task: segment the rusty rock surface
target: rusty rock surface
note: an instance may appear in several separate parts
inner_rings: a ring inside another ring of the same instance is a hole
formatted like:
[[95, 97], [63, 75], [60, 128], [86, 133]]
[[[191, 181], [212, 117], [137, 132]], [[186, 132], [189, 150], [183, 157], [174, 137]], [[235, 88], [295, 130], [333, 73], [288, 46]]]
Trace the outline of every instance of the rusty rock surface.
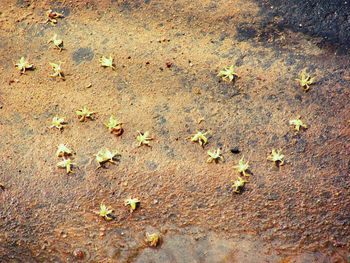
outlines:
[[[269, 262], [349, 262], [350, 234], [350, 114], [349, 93], [350, 77], [348, 55], [335, 54], [332, 47], [320, 45], [320, 38], [270, 23], [265, 27], [260, 27], [267, 18], [256, 1], [189, 1], [54, 1], [17, 1], [3, 0], [0, 18], [0, 195], [0, 261], [7, 262], [104, 262], [250, 262], [260, 259]], [[243, 193], [235, 194], [230, 184], [240, 175], [233, 168], [242, 156], [249, 160], [251, 175]], [[64, 170], [57, 168], [56, 148], [62, 142], [74, 150], [75, 173], [67, 175]], [[120, 162], [96, 170], [94, 156], [103, 146], [121, 152]], [[306, 94], [295, 80], [304, 67], [318, 80]], [[110, 134], [104, 125], [112, 113], [124, 123], [124, 133], [119, 138]], [[153, 249], [145, 247], [144, 236], [149, 227], [160, 232], [163, 238], [160, 247]], [[235, 65], [239, 78], [233, 83], [222, 82], [217, 76], [218, 71], [231, 64]], [[265, 159], [273, 148], [282, 149], [287, 161], [279, 169]], [[198, 130], [210, 130], [209, 144], [203, 148], [187, 139]], [[74, 112], [85, 105], [96, 112], [96, 119], [80, 123]], [[106, 222], [94, 213], [102, 202], [112, 207], [114, 220]], [[137, 130], [150, 132], [154, 139], [149, 147], [136, 147]], [[21, 56], [27, 57], [36, 68], [21, 75], [14, 65]], [[308, 130], [295, 133], [289, 125], [289, 120], [299, 115], [308, 124]], [[60, 62], [65, 74], [65, 81], [51, 78], [49, 62]], [[206, 163], [207, 150], [222, 148], [225, 162]], [[61, 131], [48, 128], [54, 115], [65, 116], [68, 125]], [[56, 25], [47, 24], [45, 13], [50, 8], [65, 15]], [[132, 213], [124, 205], [124, 198], [136, 197], [141, 200], [140, 208]], [[114, 57], [116, 70], [100, 67], [98, 59], [103, 55]], [[65, 43], [61, 52], [46, 43], [56, 33]]]

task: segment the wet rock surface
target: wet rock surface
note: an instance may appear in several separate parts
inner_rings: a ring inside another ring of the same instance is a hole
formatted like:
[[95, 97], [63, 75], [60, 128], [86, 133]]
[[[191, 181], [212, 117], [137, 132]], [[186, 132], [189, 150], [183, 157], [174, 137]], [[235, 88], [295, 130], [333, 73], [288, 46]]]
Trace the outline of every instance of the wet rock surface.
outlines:
[[[340, 48], [345, 48], [344, 52], [350, 48], [350, 22], [349, 18], [350, 10], [350, 2], [341, 0], [327, 1], [329, 0], [308, 0], [304, 1], [292, 0], [285, 1], [277, 0], [263, 0], [258, 3], [263, 7], [262, 12], [265, 17], [264, 23], [268, 24], [270, 23], [275, 25], [280, 30], [284, 30], [285, 28], [289, 28], [297, 32], [302, 32], [314, 37], [321, 37], [323, 40], [322, 44], [332, 44], [336, 45]], [[243, 35], [246, 34], [251, 35], [253, 30], [246, 29]]]
[[78, 64], [82, 63], [84, 61], [90, 61], [94, 58], [94, 54], [92, 50], [93, 49], [86, 47], [88, 48], [80, 48], [73, 52], [75, 53], [72, 54], [72, 58], [75, 63]]
[[[321, 45], [318, 37], [280, 24], [253, 0], [223, 1], [82, 1], [51, 2], [3, 0], [0, 18], [0, 109], [0, 182], [5, 187], [0, 192], [0, 262], [11, 262], [235, 262], [349, 262], [350, 229], [349, 212], [350, 196], [349, 85], [349, 57], [333, 53], [333, 47]], [[57, 169], [56, 147], [65, 142], [74, 151], [75, 173], [67, 175], [64, 169]], [[243, 156], [249, 161], [251, 175], [241, 195], [233, 192], [232, 183], [240, 174], [233, 168]], [[121, 152], [120, 161], [98, 169], [94, 156], [103, 146]], [[305, 93], [295, 80], [305, 66], [318, 81]], [[104, 125], [112, 114], [124, 123], [124, 133], [118, 137], [110, 133]], [[238, 76], [233, 83], [223, 82], [217, 75], [219, 70], [231, 64], [236, 66]], [[159, 247], [152, 249], [145, 245], [145, 232], [158, 230], [163, 239]], [[62, 81], [51, 78], [48, 62], [61, 62], [67, 80]], [[188, 140], [197, 130], [208, 130], [210, 134], [208, 144], [203, 147]], [[282, 149], [286, 162], [281, 168], [266, 160], [272, 149]], [[26, 56], [36, 68], [21, 75], [13, 65], [22, 56]], [[97, 113], [94, 120], [80, 122], [74, 112], [85, 105]], [[111, 222], [98, 217], [95, 212], [103, 201], [114, 210]], [[67, 15], [55, 25], [46, 22], [45, 13], [50, 7]], [[150, 132], [153, 139], [148, 147], [136, 147], [137, 130]], [[221, 148], [225, 161], [207, 164], [207, 151]], [[68, 125], [61, 131], [48, 128], [54, 115], [65, 117]], [[289, 121], [299, 115], [309, 128], [297, 133], [289, 126]], [[65, 47], [61, 52], [46, 44], [55, 32], [63, 39]], [[115, 70], [100, 67], [98, 59], [103, 55], [114, 57]], [[138, 198], [142, 203], [132, 214], [123, 202], [129, 197]], [[277, 0], [275, 10], [284, 10]], [[302, 4], [291, 1], [294, 6]]]

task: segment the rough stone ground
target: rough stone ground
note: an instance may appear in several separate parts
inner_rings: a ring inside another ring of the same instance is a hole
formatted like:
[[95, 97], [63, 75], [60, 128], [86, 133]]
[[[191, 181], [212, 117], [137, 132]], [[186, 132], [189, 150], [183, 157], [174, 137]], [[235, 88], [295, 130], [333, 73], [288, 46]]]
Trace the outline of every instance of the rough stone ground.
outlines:
[[[350, 182], [349, 63], [347, 54], [337, 55], [331, 45], [323, 46], [324, 39], [271, 24], [261, 27], [266, 19], [260, 6], [255, 1], [189, 1], [71, 1], [59, 2], [3, 0], [0, 18], [0, 182], [4, 187], [0, 192], [0, 262], [76, 262], [80, 253], [85, 262], [350, 262], [350, 232]], [[250, 162], [252, 174], [243, 194], [235, 194], [230, 186], [237, 175], [233, 167], [243, 154]], [[75, 152], [73, 157], [78, 166], [73, 175], [66, 175], [64, 171], [56, 168], [56, 146], [66, 142]], [[104, 146], [118, 150], [123, 154], [119, 163], [97, 171], [93, 155]], [[306, 94], [294, 80], [305, 66], [318, 78], [317, 84]], [[103, 125], [112, 113], [125, 122], [125, 133], [120, 137], [112, 136]], [[221, 67], [236, 64], [239, 77], [234, 84], [223, 83], [216, 76]], [[265, 159], [272, 148], [282, 148], [286, 158], [286, 165], [278, 169]], [[156, 249], [145, 248], [144, 233], [153, 229], [160, 232], [163, 238], [161, 246]], [[210, 130], [212, 136], [204, 149], [187, 139], [198, 129]], [[102, 201], [114, 208], [115, 220], [108, 222], [100, 219], [93, 213]], [[135, 147], [136, 130], [149, 130], [155, 139], [150, 147]], [[62, 61], [67, 80], [63, 81], [50, 78], [49, 62]], [[221, 147], [226, 161], [219, 164], [206, 164], [206, 150]], [[74, 112], [84, 105], [97, 112], [95, 120], [80, 123]], [[36, 68], [21, 76], [13, 64], [22, 56], [27, 56]], [[310, 128], [296, 135], [288, 125], [289, 120], [300, 114]], [[54, 115], [66, 116], [69, 125], [61, 132], [47, 128]], [[65, 14], [55, 27], [45, 23], [45, 13], [50, 7]], [[124, 199], [131, 196], [141, 199], [141, 207], [131, 215], [123, 203]], [[100, 68], [98, 61], [100, 56], [110, 54], [115, 58], [116, 70]], [[64, 40], [65, 51], [60, 52], [45, 43], [56, 33]], [[233, 154], [229, 151], [238, 146], [242, 153]]]

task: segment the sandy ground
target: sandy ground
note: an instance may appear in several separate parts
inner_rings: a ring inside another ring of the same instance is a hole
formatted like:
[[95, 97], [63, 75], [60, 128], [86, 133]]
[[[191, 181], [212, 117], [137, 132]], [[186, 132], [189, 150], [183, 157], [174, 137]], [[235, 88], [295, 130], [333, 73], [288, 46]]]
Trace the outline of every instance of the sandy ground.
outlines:
[[[0, 16], [0, 181], [0, 262], [171, 262], [350, 262], [350, 176], [350, 118], [349, 91], [350, 78], [348, 55], [334, 55], [334, 49], [322, 47], [319, 38], [288, 30], [260, 26], [264, 18], [259, 6], [251, 0], [221, 1], [100, 1], [32, 2], [3, 0]], [[238, 174], [233, 167], [243, 155], [249, 161], [251, 174], [242, 194], [235, 194], [231, 186]], [[74, 150], [75, 173], [67, 175], [64, 169], [57, 169], [56, 149], [61, 142]], [[103, 146], [121, 152], [120, 162], [97, 170], [94, 156]], [[304, 92], [295, 80], [305, 66], [318, 79], [308, 92]], [[124, 133], [119, 137], [110, 134], [104, 125], [112, 113], [124, 123]], [[233, 83], [223, 82], [217, 75], [218, 71], [230, 64], [235, 65], [239, 78]], [[272, 148], [282, 149], [285, 156], [285, 165], [279, 168], [266, 160]], [[203, 148], [188, 139], [198, 130], [210, 130], [209, 143]], [[102, 201], [113, 208], [114, 220], [108, 222], [94, 214]], [[156, 248], [147, 248], [143, 238], [147, 231], [161, 233], [162, 243]], [[94, 121], [80, 122], [74, 112], [85, 105], [96, 113]], [[149, 147], [137, 147], [136, 137], [138, 131], [149, 131], [154, 139]], [[206, 164], [207, 150], [221, 148], [226, 161]], [[45, 22], [45, 12], [51, 8], [66, 15], [55, 26]], [[21, 75], [14, 66], [22, 55], [26, 57], [36, 68]], [[62, 62], [65, 80], [51, 78], [49, 62]], [[296, 134], [289, 125], [289, 120], [299, 115], [309, 128]], [[67, 125], [62, 131], [48, 128], [55, 115], [66, 117]], [[140, 207], [132, 213], [124, 205], [124, 198], [137, 197], [141, 202]], [[100, 67], [99, 59], [102, 55], [114, 57], [116, 70]], [[65, 43], [61, 52], [46, 42], [56, 33]], [[237, 146], [240, 153], [231, 153]]]

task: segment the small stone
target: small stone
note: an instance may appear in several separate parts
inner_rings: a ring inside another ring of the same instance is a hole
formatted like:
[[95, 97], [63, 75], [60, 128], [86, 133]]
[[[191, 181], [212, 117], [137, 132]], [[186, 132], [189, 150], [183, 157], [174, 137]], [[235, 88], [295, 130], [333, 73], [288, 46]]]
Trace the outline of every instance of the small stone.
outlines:
[[235, 154], [239, 154], [240, 153], [240, 149], [238, 147], [234, 147], [230, 149], [231, 153]]
[[73, 256], [78, 259], [83, 259], [85, 256], [84, 250], [83, 252], [81, 249], [75, 249], [73, 252]]

